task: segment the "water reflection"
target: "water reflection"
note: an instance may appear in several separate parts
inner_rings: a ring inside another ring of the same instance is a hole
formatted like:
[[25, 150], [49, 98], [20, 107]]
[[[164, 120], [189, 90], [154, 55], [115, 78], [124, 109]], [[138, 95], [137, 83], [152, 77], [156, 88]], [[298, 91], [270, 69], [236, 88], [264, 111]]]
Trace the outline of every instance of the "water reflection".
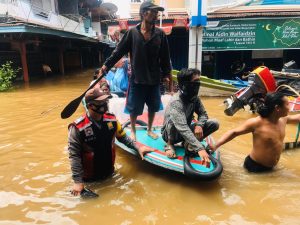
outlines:
[[[299, 162], [300, 152], [296, 150], [291, 150], [283, 153], [278, 166], [275, 172], [262, 175], [253, 175], [245, 172], [242, 166], [244, 158], [249, 152], [251, 148], [251, 134], [240, 137], [222, 147], [222, 159], [224, 166], [224, 173], [219, 180], [207, 183], [194, 181], [175, 173], [147, 164], [124, 152], [119, 150], [117, 156], [116, 172], [112, 178], [97, 184], [89, 184], [101, 197], [94, 200], [83, 200], [70, 196], [69, 191], [72, 184], [68, 158], [66, 150], [67, 136], [67, 125], [83, 113], [82, 107], [70, 118], [66, 120], [60, 120], [60, 112], [69, 101], [78, 96], [85, 90], [91, 77], [92, 71], [85, 72], [62, 78], [55, 78], [39, 82], [34, 82], [27, 86], [19, 86], [16, 90], [5, 93], [0, 93], [0, 197], [0, 224], [120, 224], [124, 225], [133, 224], [291, 224], [298, 224], [300, 215], [300, 166]], [[219, 118], [221, 125], [220, 131], [215, 134], [216, 139], [225, 132], [253, 115], [244, 111], [239, 112], [233, 117], [227, 117], [223, 114], [222, 99], [204, 99], [204, 103], [211, 118]], [[294, 141], [296, 126], [287, 126], [287, 141]]]

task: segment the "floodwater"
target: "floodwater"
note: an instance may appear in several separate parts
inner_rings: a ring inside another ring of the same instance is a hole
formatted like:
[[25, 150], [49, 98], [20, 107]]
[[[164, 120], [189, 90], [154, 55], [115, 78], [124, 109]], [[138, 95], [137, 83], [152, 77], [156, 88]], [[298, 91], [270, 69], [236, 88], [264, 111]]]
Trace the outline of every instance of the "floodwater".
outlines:
[[[300, 149], [287, 151], [282, 154], [279, 164], [274, 172], [260, 175], [249, 174], [242, 167], [244, 158], [249, 152], [251, 148], [251, 134], [239, 137], [222, 147], [221, 156], [224, 167], [224, 172], [218, 180], [208, 183], [191, 180], [181, 175], [148, 164], [120, 150], [117, 151], [116, 172], [113, 178], [97, 184], [88, 186], [100, 195], [99, 199], [85, 200], [71, 196], [69, 192], [72, 183], [67, 151], [67, 125], [78, 117], [84, 111], [81, 107], [72, 117], [66, 120], [60, 119], [60, 112], [69, 101], [78, 96], [86, 89], [92, 76], [92, 71], [87, 71], [62, 78], [55, 78], [32, 83], [26, 86], [19, 86], [13, 91], [0, 94], [0, 224], [91, 224], [116, 225], [145, 224], [149, 225], [164, 224], [182, 224], [186, 225], [209, 224], [300, 224]], [[221, 125], [220, 130], [213, 136], [218, 139], [226, 130], [234, 127], [253, 115], [246, 111], [240, 111], [233, 117], [228, 117], [223, 114], [222, 99], [218, 98], [202, 99], [210, 116], [218, 118]], [[296, 133], [296, 126], [287, 126], [287, 141], [293, 141]]]

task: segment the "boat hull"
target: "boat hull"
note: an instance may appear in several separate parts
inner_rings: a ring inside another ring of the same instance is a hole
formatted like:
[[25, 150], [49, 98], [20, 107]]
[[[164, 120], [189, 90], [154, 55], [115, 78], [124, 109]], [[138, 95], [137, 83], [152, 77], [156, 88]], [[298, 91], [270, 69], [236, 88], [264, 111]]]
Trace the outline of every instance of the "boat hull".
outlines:
[[[222, 171], [222, 166], [220, 160], [220, 154], [218, 150], [211, 154], [211, 158], [215, 161], [217, 161], [217, 164], [211, 163], [209, 167], [205, 167], [203, 160], [198, 156], [186, 156], [185, 151], [183, 147], [175, 146], [176, 150], [177, 158], [175, 159], [169, 159], [164, 151], [164, 147], [166, 143], [163, 140], [160, 133], [161, 127], [159, 126], [154, 127], [154, 132], [160, 137], [156, 140], [154, 140], [147, 135], [147, 127], [138, 127], [136, 135], [137, 135], [137, 140], [136, 144], [140, 147], [147, 147], [153, 150], [153, 152], [147, 153], [144, 158], [144, 161], [163, 168], [177, 172], [196, 179], [205, 180], [210, 180], [215, 179], [221, 175]], [[115, 144], [123, 150], [133, 155], [139, 155], [136, 151], [127, 147], [123, 144], [116, 140]], [[211, 136], [209, 136], [202, 142], [204, 146], [206, 146], [213, 143], [213, 140]], [[130, 135], [130, 128], [124, 128], [127, 134]], [[192, 168], [184, 164], [189, 163]]]
[[218, 89], [218, 87], [214, 86], [213, 87], [201, 85], [200, 91], [199, 92], [199, 96], [204, 97], [226, 97], [231, 95], [235, 92], [231, 89]]

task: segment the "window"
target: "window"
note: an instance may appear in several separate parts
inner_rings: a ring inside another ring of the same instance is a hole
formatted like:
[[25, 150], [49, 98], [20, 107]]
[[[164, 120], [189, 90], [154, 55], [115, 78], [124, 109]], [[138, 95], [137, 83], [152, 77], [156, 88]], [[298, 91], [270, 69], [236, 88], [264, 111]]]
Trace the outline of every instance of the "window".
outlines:
[[31, 0], [32, 9], [35, 14], [37, 15], [48, 19], [50, 12], [52, 9], [51, 5], [51, 1], [47, 0]]
[[283, 56], [283, 50], [253, 50], [252, 53], [252, 59], [256, 59], [271, 58], [282, 58]]

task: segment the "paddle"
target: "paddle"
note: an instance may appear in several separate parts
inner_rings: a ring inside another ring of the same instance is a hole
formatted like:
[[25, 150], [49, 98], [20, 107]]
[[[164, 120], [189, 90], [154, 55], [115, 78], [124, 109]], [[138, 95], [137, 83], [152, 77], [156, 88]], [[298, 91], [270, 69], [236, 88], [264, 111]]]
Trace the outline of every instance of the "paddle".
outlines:
[[85, 92], [75, 99], [70, 102], [63, 110], [61, 113], [61, 118], [64, 119], [68, 118], [75, 112], [79, 105], [82, 99], [85, 95], [87, 91], [93, 88], [106, 74], [103, 70], [102, 72], [102, 75], [96, 79], [94, 83], [90, 86], [89, 87]]
[[83, 198], [95, 198], [99, 197], [99, 195], [87, 188], [85, 188], [81, 191], [80, 196]]

